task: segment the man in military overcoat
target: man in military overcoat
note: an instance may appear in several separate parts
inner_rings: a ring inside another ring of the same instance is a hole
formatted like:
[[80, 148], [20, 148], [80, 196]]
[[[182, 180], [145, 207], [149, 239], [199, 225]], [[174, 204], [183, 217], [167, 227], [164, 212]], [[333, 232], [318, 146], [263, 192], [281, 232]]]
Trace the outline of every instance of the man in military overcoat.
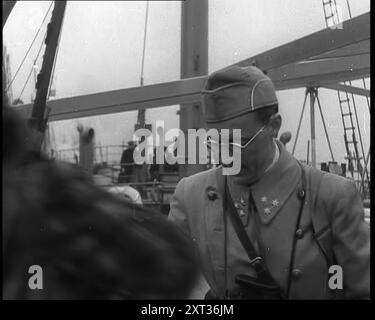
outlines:
[[[235, 280], [237, 275], [244, 274], [256, 279], [258, 275], [253, 263], [262, 260], [273, 279], [279, 287], [284, 299], [361, 299], [370, 297], [370, 257], [369, 226], [365, 223], [362, 199], [351, 180], [300, 164], [277, 139], [282, 120], [278, 112], [278, 102], [272, 81], [259, 68], [234, 66], [216, 72], [209, 76], [202, 93], [205, 121], [208, 129], [241, 129], [241, 143], [229, 142], [230, 147], [240, 149], [241, 167], [239, 174], [223, 176], [223, 167], [211, 169], [182, 179], [178, 184], [171, 202], [169, 218], [193, 238], [199, 251], [202, 263], [202, 271], [207, 284], [207, 292], [202, 292], [202, 297], [218, 299], [238, 298], [239, 285]], [[223, 190], [228, 190], [233, 206], [253, 247], [259, 257], [250, 259], [235, 230], [227, 209], [223, 210], [223, 197], [229, 198]], [[219, 141], [211, 141], [220, 147], [226, 146]]]

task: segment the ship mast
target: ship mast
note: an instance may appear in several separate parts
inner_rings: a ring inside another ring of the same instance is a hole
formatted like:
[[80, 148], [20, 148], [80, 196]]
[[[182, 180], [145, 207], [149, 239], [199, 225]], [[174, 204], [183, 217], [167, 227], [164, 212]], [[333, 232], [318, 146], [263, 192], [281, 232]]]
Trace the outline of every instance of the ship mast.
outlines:
[[46, 102], [55, 63], [56, 55], [66, 6], [66, 1], [55, 1], [51, 19], [47, 29], [47, 35], [45, 41], [46, 47], [41, 70], [37, 77], [36, 88], [36, 96], [33, 105], [31, 117], [29, 120], [29, 125], [35, 135], [33, 136], [31, 149], [39, 152], [41, 147], [48, 117], [46, 114]]
[[[147, 1], [146, 10], [145, 21], [144, 34], [143, 43], [142, 56], [141, 69], [140, 82], [140, 86], [144, 86], [144, 63], [145, 59], [146, 39], [147, 35], [148, 17], [149, 5], [149, 1]], [[146, 126], [145, 114], [146, 110], [145, 108], [141, 108], [138, 110], [137, 119], [137, 123], [135, 126], [135, 130], [139, 129], [140, 128], [145, 128]]]

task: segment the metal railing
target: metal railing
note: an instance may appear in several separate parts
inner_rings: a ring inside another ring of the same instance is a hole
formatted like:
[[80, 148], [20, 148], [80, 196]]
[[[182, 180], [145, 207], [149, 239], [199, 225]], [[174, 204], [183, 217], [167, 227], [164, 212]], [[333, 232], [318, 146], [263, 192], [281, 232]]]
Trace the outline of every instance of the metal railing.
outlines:
[[[126, 150], [127, 146], [121, 145], [108, 145], [104, 146], [95, 146], [95, 154], [94, 165], [98, 165], [102, 164], [104, 168], [110, 169], [111, 174], [110, 178], [111, 178], [112, 183], [118, 183], [117, 179], [121, 169], [121, 166], [133, 166], [133, 163], [127, 163], [121, 164], [120, 161], [123, 151]], [[53, 156], [55, 159], [69, 162], [77, 164], [79, 163], [79, 148], [70, 148], [68, 149], [61, 149], [53, 153]], [[364, 183], [362, 192], [364, 199], [369, 198], [370, 196], [370, 180]], [[135, 186], [138, 184], [138, 186], [143, 185], [147, 186], [150, 182], [130, 182], [127, 184]], [[361, 181], [352, 179], [347, 173], [346, 177], [353, 180], [357, 186], [361, 186]], [[303, 159], [301, 162], [306, 163]]]
[[[95, 163], [108, 163], [106, 164], [115, 163], [119, 163], [121, 158], [122, 152], [128, 147], [121, 145], [108, 145], [104, 146], [98, 146], [94, 147]], [[67, 149], [61, 149], [54, 152], [54, 159], [75, 163], [79, 163], [79, 148], [69, 148]]]

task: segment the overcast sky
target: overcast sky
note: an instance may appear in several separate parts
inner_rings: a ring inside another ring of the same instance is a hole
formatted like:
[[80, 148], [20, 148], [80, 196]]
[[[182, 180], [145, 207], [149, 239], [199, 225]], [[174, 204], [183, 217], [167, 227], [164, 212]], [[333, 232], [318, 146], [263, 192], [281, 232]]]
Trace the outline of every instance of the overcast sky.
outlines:
[[[56, 66], [54, 83], [57, 98], [73, 96], [138, 86], [140, 82], [141, 59], [146, 5], [146, 1], [69, 1], [66, 10]], [[228, 65], [317, 31], [326, 27], [321, 0], [209, 0], [209, 73]], [[145, 61], [144, 83], [149, 84], [180, 79], [180, 19], [181, 3], [177, 1], [150, 1]], [[4, 41], [11, 60], [11, 69], [14, 75], [38, 29], [51, 1], [18, 1], [3, 31]], [[76, 126], [78, 122], [95, 127], [97, 144], [119, 144], [130, 139], [136, 119], [136, 111], [118, 114], [57, 122], [53, 125], [56, 142], [61, 149], [77, 144]], [[345, 152], [341, 120], [336, 92], [321, 89], [319, 93], [329, 129], [333, 151], [339, 162], [344, 162]], [[278, 92], [283, 123], [282, 130], [290, 130], [295, 134], [304, 97], [304, 89]], [[18, 97], [32, 66], [46, 29], [46, 22], [12, 87], [14, 99]], [[166, 128], [178, 127], [177, 106], [147, 110], [146, 119], [152, 123], [161, 119], [166, 121]], [[369, 144], [369, 114], [365, 99], [358, 97], [359, 120], [367, 151]], [[328, 149], [318, 112], [317, 115], [317, 162], [330, 160]], [[298, 158], [305, 159], [309, 134], [309, 116], [306, 112], [296, 153]], [[370, 0], [350, 0], [352, 16], [368, 12], [370, 7]], [[26, 103], [30, 102], [33, 91], [34, 81], [32, 77], [21, 98]], [[345, 0], [336, 0], [342, 6], [344, 19], [348, 18]], [[42, 53], [36, 65], [41, 66]]]

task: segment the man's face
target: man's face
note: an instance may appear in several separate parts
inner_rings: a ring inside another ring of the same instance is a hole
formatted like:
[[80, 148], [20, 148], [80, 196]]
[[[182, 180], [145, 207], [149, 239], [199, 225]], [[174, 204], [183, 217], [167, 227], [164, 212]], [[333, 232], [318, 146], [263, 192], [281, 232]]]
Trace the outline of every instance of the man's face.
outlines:
[[[208, 129], [213, 128], [217, 129], [219, 132], [223, 129], [229, 129], [231, 138], [233, 129], [241, 129], [241, 145], [244, 145], [257, 134], [257, 135], [245, 148], [241, 149], [241, 170], [235, 177], [236, 181], [243, 184], [249, 184], [257, 180], [271, 162], [274, 155], [273, 128], [271, 123], [266, 126], [260, 121], [258, 119], [256, 114], [252, 113], [248, 113], [248, 114], [216, 124], [208, 124]], [[263, 126], [265, 129], [261, 130]]]

